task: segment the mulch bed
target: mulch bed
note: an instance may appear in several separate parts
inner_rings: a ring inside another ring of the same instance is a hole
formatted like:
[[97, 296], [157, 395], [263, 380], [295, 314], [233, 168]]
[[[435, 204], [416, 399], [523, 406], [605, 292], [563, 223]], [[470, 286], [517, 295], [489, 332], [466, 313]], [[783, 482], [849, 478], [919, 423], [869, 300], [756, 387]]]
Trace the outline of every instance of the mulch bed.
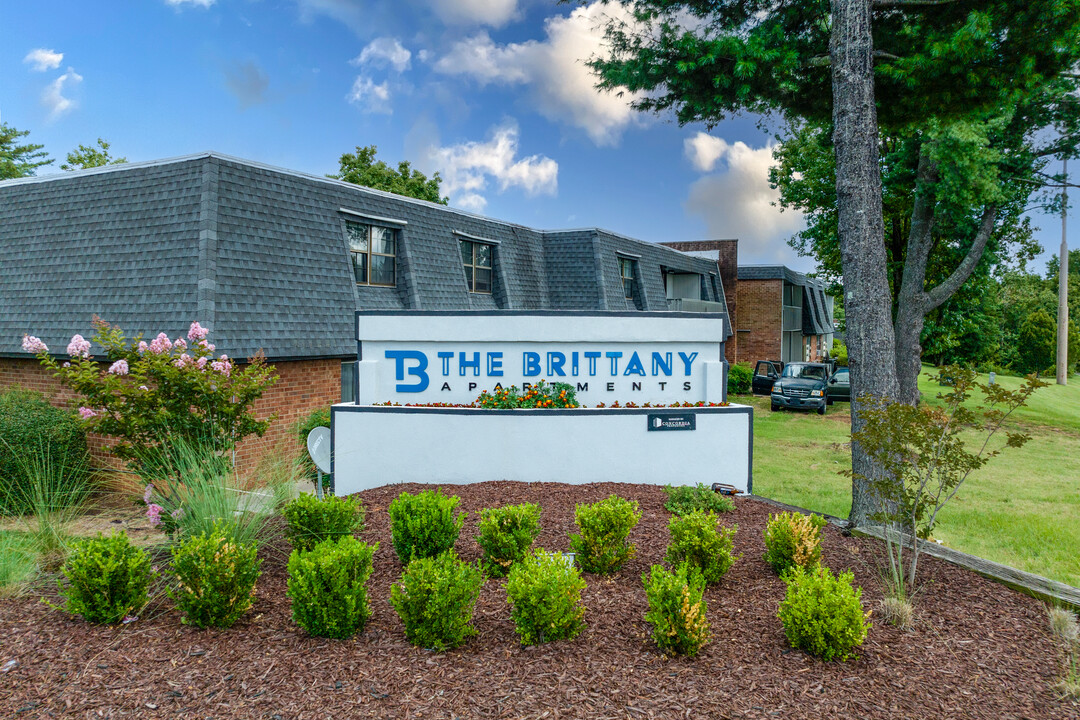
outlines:
[[[541, 547], [566, 551], [576, 502], [593, 502], [614, 493], [640, 502], [644, 517], [632, 535], [639, 555], [611, 579], [586, 575], [587, 628], [577, 639], [522, 649], [517, 640], [501, 579], [486, 582], [473, 620], [480, 634], [459, 649], [440, 654], [410, 646], [388, 601], [390, 585], [402, 571], [390, 543], [386, 505], [407, 485], [364, 491], [369, 523], [362, 539], [380, 542], [370, 587], [374, 616], [362, 634], [345, 642], [310, 638], [291, 622], [285, 572], [286, 544], [267, 547], [254, 610], [232, 629], [201, 631], [184, 626], [168, 599], [157, 600], [137, 621], [118, 628], [95, 627], [38, 602], [38, 595], [0, 601], [0, 668], [14, 659], [17, 664], [0, 674], [0, 717], [424, 718], [976, 718], [1078, 718], [1080, 706], [1050, 689], [1059, 672], [1059, 655], [1050, 636], [1042, 603], [929, 557], [921, 561], [923, 589], [917, 600], [915, 629], [906, 631], [875, 623], [857, 661], [825, 663], [789, 648], [776, 612], [785, 587], [763, 560], [762, 530], [771, 506], [743, 498], [723, 522], [740, 526], [734, 544], [742, 556], [722, 582], [705, 593], [714, 639], [695, 660], [663, 658], [649, 639], [641, 574], [662, 558], [668, 538], [664, 494], [659, 487], [612, 484], [576, 486], [503, 482], [451, 487], [466, 510], [529, 501], [543, 505]], [[852, 568], [868, 609], [881, 598], [872, 541], [846, 537], [829, 527], [822, 560], [835, 570]], [[467, 560], [481, 556], [473, 537], [478, 516], [471, 515], [456, 549]]]

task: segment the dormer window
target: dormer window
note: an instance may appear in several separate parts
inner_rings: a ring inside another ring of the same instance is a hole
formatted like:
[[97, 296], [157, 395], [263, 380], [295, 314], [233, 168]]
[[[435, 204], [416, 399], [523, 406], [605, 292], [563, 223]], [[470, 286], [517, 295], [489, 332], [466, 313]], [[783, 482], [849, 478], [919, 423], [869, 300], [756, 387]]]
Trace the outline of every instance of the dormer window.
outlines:
[[467, 285], [469, 292], [484, 294], [492, 294], [492, 273], [493, 249], [492, 245], [468, 240], [461, 240], [460, 245]]
[[628, 258], [619, 257], [618, 260], [619, 269], [624, 291], [624, 298], [631, 299], [634, 297], [635, 261]]
[[386, 227], [346, 221], [345, 225], [355, 280], [358, 285], [367, 285], [389, 287], [396, 287], [396, 260], [397, 238], [395, 229]]

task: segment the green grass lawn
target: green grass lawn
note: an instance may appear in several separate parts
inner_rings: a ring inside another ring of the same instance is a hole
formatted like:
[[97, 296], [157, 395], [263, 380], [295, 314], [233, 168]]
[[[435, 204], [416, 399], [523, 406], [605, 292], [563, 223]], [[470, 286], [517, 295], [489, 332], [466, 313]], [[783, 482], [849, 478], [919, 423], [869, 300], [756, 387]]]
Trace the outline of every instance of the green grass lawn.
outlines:
[[[1030, 406], [1017, 413], [1018, 421], [1033, 439], [1020, 450], [1008, 450], [971, 475], [958, 496], [942, 512], [933, 535], [947, 546], [1080, 587], [1080, 378], [1075, 378], [1073, 384], [1065, 387], [1054, 385], [1037, 391]], [[812, 510], [846, 517], [850, 508], [850, 479], [840, 474], [850, 464], [848, 404], [834, 404], [824, 418], [812, 413], [770, 412], [768, 398], [754, 398], [754, 493]], [[933, 397], [940, 389], [925, 379], [921, 386], [925, 397]], [[1019, 386], [1020, 378], [1000, 378], [1007, 387]]]

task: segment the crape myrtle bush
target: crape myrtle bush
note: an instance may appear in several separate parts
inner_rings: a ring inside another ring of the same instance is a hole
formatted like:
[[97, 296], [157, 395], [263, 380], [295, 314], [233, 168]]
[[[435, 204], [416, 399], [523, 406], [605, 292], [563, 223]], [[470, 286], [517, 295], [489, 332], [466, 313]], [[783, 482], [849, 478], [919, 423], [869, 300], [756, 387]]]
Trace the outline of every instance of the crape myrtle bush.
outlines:
[[326, 496], [321, 500], [307, 493], [300, 495], [285, 506], [282, 513], [288, 524], [285, 533], [293, 547], [300, 550], [310, 550], [326, 539], [335, 539], [347, 536], [363, 528], [365, 512], [362, 503], [358, 497], [342, 497]]
[[806, 570], [797, 566], [786, 576], [787, 590], [785, 599], [781, 602], [778, 614], [792, 647], [802, 649], [825, 660], [853, 658], [853, 649], [862, 644], [871, 626], [868, 620], [871, 613], [862, 611], [861, 588], [853, 588], [853, 574], [849, 571], [836, 576], [825, 566]]
[[576, 637], [584, 627], [585, 608], [581, 603], [581, 592], [587, 587], [579, 571], [562, 553], [537, 550], [514, 564], [510, 571], [507, 586], [508, 601], [512, 606], [511, 614], [522, 645], [533, 645], [545, 642]]
[[484, 566], [488, 576], [501, 577], [506, 575], [512, 564], [523, 558], [540, 532], [539, 518], [542, 509], [537, 505], [530, 502], [518, 505], [482, 509], [480, 514], [479, 533], [476, 541], [484, 551]]
[[59, 380], [84, 398], [78, 411], [87, 430], [117, 438], [118, 442], [109, 449], [119, 457], [139, 463], [152, 456], [165, 439], [181, 439], [193, 444], [202, 442], [218, 450], [229, 449], [248, 435], [263, 435], [273, 419], [257, 420], [252, 405], [277, 379], [259, 355], [241, 369], [226, 355], [214, 358], [215, 346], [207, 340], [208, 331], [197, 322], [192, 323], [186, 337], [172, 340], [163, 332], [148, 343], [137, 338], [128, 340], [121, 330], [95, 317], [93, 342], [100, 346], [109, 363], [107, 367], [91, 358], [92, 342], [76, 334], [65, 349], [70, 359], [62, 363], [51, 357], [47, 345], [34, 336], [24, 336], [23, 349], [36, 355], [43, 366], [51, 370]]
[[461, 500], [456, 496], [445, 496], [440, 489], [423, 491], [416, 495], [404, 492], [391, 502], [388, 509], [391, 521], [392, 544], [402, 564], [408, 564], [414, 557], [429, 558], [452, 549], [464, 524], [466, 513], [460, 512], [455, 515], [455, 509]]
[[695, 511], [682, 516], [673, 516], [669, 522], [670, 542], [667, 549], [666, 559], [671, 565], [676, 566], [685, 562], [698, 568], [707, 584], [714, 584], [720, 581], [737, 558], [733, 556], [733, 539], [738, 529], [737, 525], [730, 528], [719, 528], [717, 515]]
[[99, 534], [96, 538], [76, 541], [61, 571], [67, 582], [61, 580], [59, 594], [66, 599], [66, 610], [93, 623], [116, 624], [127, 616], [137, 614], [148, 601], [147, 592], [151, 577], [151, 561], [143, 550], [132, 545], [123, 530], [107, 538]]
[[764, 558], [778, 574], [782, 575], [794, 567], [812, 569], [820, 563], [823, 528], [827, 523], [824, 517], [814, 514], [808, 516], [793, 512], [785, 512], [774, 515], [770, 514], [763, 534], [766, 547]]
[[256, 581], [260, 575], [261, 560], [257, 558], [257, 544], [234, 543], [225, 527], [217, 526], [213, 531], [188, 538], [172, 549], [172, 570], [178, 584], [167, 591], [183, 614], [182, 622], [202, 628], [210, 627], [229, 628], [251, 607]]
[[380, 544], [369, 545], [349, 536], [324, 540], [308, 551], [295, 548], [288, 559], [288, 579], [287, 594], [291, 601], [293, 619], [311, 635], [315, 636], [342, 639], [361, 631], [371, 615], [365, 584], [372, 572], [374, 554]]
[[706, 616], [707, 606], [703, 596], [706, 583], [700, 572], [695, 566], [683, 562], [672, 571], [660, 565], [653, 565], [650, 572], [642, 575], [649, 607], [644, 619], [653, 627], [653, 638], [660, 650], [669, 654], [681, 654], [693, 658], [712, 636]]
[[676, 515], [681, 515], [696, 511], [701, 511], [721, 513], [734, 510], [735, 505], [732, 499], [714, 491], [707, 485], [699, 483], [695, 486], [665, 486], [664, 490], [668, 498], [664, 506], [666, 510]]
[[581, 533], [571, 535], [570, 544], [577, 557], [577, 561], [586, 572], [601, 574], [611, 574], [621, 569], [625, 563], [635, 555], [636, 550], [633, 544], [627, 542], [628, 535], [641, 519], [638, 503], [612, 495], [607, 499], [591, 504], [578, 504], [575, 509], [575, 521]]
[[740, 364], [731, 364], [729, 368], [727, 380], [727, 388], [728, 394], [745, 394], [750, 393], [752, 386], [753, 371], [748, 365]]
[[576, 390], [571, 384], [559, 382], [549, 384], [544, 380], [540, 380], [523, 393], [515, 386], [505, 389], [496, 389], [490, 392], [483, 390], [474, 403], [474, 406], [489, 409], [547, 408], [575, 408], [579, 407], [576, 397]]
[[471, 622], [480, 590], [485, 578], [478, 565], [469, 564], [459, 559], [451, 549], [433, 557], [418, 557], [408, 564], [399, 582], [392, 585], [390, 601], [402, 621], [407, 639], [417, 646], [441, 651], [459, 646], [476, 633]]
[[49, 463], [69, 471], [85, 475], [85, 469], [90, 467], [85, 435], [79, 421], [73, 413], [51, 406], [40, 393], [21, 389], [0, 392], [0, 514], [23, 514], [32, 511], [31, 476], [33, 465], [26, 462], [26, 456], [40, 456], [48, 458]]

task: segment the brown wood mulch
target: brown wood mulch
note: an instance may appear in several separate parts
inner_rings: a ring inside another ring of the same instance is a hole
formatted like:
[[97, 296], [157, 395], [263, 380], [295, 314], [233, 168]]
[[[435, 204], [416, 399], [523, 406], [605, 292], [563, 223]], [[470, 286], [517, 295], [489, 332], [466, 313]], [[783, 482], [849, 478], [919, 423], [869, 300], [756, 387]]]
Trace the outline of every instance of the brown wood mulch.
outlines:
[[[254, 610], [232, 629], [201, 631], [184, 626], [170, 601], [160, 598], [135, 622], [114, 628], [92, 626], [38, 602], [40, 595], [0, 601], [0, 717], [417, 718], [1079, 718], [1080, 706], [1050, 689], [1061, 667], [1041, 603], [930, 557], [924, 560], [916, 623], [910, 632], [875, 623], [857, 661], [824, 663], [789, 647], [775, 613], [785, 587], [763, 560], [762, 530], [771, 506], [745, 498], [722, 521], [740, 526], [734, 545], [743, 554], [720, 585], [707, 590], [708, 614], [715, 638], [695, 660], [664, 658], [655, 650], [642, 617], [647, 608], [640, 575], [662, 558], [668, 537], [664, 495], [659, 487], [611, 484], [576, 486], [500, 482], [451, 487], [466, 510], [529, 500], [543, 505], [541, 547], [566, 551], [575, 503], [599, 500], [614, 492], [640, 502], [644, 517], [632, 535], [639, 554], [614, 578], [586, 576], [587, 629], [577, 639], [522, 649], [514, 632], [502, 580], [486, 582], [473, 620], [480, 634], [458, 649], [441, 654], [410, 646], [388, 601], [389, 587], [401, 572], [390, 542], [386, 506], [404, 488], [395, 485], [362, 493], [369, 512], [364, 540], [381, 542], [370, 587], [374, 616], [361, 635], [342, 642], [309, 637], [291, 622], [285, 572], [286, 544], [267, 547]], [[876, 541], [847, 537], [829, 526], [822, 559], [835, 570], [852, 568], [868, 609], [882, 597], [874, 557]], [[473, 536], [478, 516], [471, 515], [456, 549], [468, 560], [481, 556]]]

